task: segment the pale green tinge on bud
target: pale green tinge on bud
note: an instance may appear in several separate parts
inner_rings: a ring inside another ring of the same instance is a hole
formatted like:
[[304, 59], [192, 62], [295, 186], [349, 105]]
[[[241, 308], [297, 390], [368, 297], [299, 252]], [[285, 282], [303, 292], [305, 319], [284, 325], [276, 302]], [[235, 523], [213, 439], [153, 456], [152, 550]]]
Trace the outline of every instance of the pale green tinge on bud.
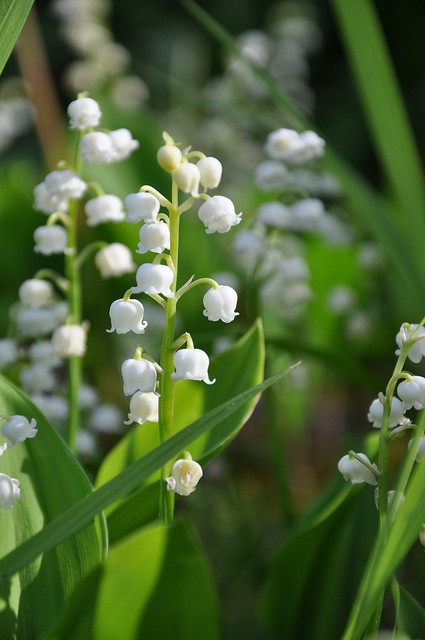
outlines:
[[177, 147], [170, 144], [165, 145], [160, 147], [157, 152], [157, 161], [161, 168], [170, 173], [171, 173], [177, 169], [181, 162], [182, 156], [181, 150]]
[[176, 493], [182, 496], [187, 496], [194, 492], [199, 481], [203, 474], [202, 468], [196, 461], [185, 459], [180, 459], [175, 462], [172, 468], [171, 475], [165, 479], [167, 484], [167, 490], [173, 493]]
[[[338, 469], [343, 476], [345, 480], [355, 484], [367, 483], [374, 486], [377, 485], [377, 480], [375, 475], [372, 470], [363, 464], [357, 459], [348, 453], [338, 462]], [[357, 454], [364, 462], [378, 471], [377, 465], [371, 463], [367, 456], [362, 453]]]

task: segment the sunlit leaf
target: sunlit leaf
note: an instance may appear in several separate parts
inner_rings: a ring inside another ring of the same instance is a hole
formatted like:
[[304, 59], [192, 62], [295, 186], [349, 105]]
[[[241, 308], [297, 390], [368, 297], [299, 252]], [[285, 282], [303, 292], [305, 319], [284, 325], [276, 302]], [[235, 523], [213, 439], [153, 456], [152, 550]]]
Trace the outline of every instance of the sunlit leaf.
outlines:
[[0, 74], [1, 74], [24, 24], [34, 0], [3, 0], [0, 4]]
[[[0, 376], [0, 413], [4, 415], [23, 415], [37, 418], [38, 436], [5, 452], [0, 459], [0, 471], [18, 479], [21, 486], [21, 500], [9, 511], [0, 510], [0, 559], [44, 528], [51, 521], [92, 491], [90, 483], [83, 471], [53, 428], [25, 396]], [[106, 548], [106, 536], [103, 519], [98, 517], [76, 535], [23, 569], [20, 573], [0, 587], [0, 628], [2, 637], [13, 637], [12, 631], [16, 631], [18, 637], [23, 639], [36, 637], [48, 628], [50, 624], [62, 610], [64, 602], [80, 579], [104, 557]], [[12, 633], [8, 636], [5, 629]]]

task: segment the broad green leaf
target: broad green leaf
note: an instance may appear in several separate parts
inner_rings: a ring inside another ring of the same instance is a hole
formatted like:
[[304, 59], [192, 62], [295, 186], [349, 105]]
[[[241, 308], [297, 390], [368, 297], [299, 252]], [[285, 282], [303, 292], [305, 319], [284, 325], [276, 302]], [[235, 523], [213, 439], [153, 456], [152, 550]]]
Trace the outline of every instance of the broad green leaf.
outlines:
[[316, 514], [316, 524], [290, 537], [282, 546], [272, 561], [262, 600], [261, 616], [269, 638], [313, 638], [317, 640], [340, 640], [375, 533], [377, 518], [371, 487], [359, 491], [353, 490], [347, 495], [344, 488], [340, 495], [345, 497], [344, 501], [334, 499], [327, 505], [323, 505], [327, 515], [323, 518]]
[[299, 363], [280, 372], [261, 383], [224, 403], [170, 438], [143, 458], [125, 469], [117, 476], [70, 508], [52, 522], [47, 523], [42, 531], [34, 535], [0, 560], [0, 585], [7, 581], [15, 572], [34, 560], [41, 554], [55, 547], [75, 534], [92, 521], [93, 517], [115, 502], [136, 489], [165, 463], [171, 460], [180, 452], [188, 447], [190, 443], [207, 431], [219, 425], [238, 409], [291, 371]]
[[425, 610], [417, 601], [413, 596], [408, 593], [402, 586], [400, 589], [400, 601], [397, 619], [397, 630], [407, 634], [413, 638], [419, 638], [423, 636], [425, 628]]
[[[175, 432], [179, 431], [208, 411], [218, 406], [235, 395], [248, 389], [263, 379], [264, 363], [264, 349], [262, 325], [258, 320], [244, 337], [228, 350], [211, 360], [210, 375], [216, 379], [215, 384], [210, 386], [197, 382], [189, 381], [180, 381], [176, 384], [175, 403]], [[157, 424], [147, 424], [133, 428], [127, 436], [121, 440], [105, 459], [100, 469], [96, 483], [99, 487], [115, 476], [130, 464], [139, 459], [159, 445], [159, 437]], [[190, 445], [190, 451], [193, 458], [202, 463], [214, 456], [233, 439], [251, 414], [259, 397], [250, 399], [215, 429], [204, 434]], [[130, 530], [123, 527], [125, 523], [132, 528], [139, 526], [157, 512], [158, 498], [158, 487], [141, 488], [140, 493], [127, 499], [130, 503], [138, 501], [141, 506], [138, 510], [130, 510], [127, 502], [113, 506], [119, 512], [111, 517], [109, 524], [111, 540], [115, 540], [118, 533], [115, 529], [116, 524], [120, 533]], [[148, 484], [159, 479], [159, 473], [148, 479]]]
[[[21, 498], [10, 511], [0, 510], [0, 559], [5, 556], [45, 527], [51, 521], [80, 500], [91, 493], [92, 488], [85, 474], [54, 429], [43, 416], [21, 392], [0, 376], [0, 415], [24, 415], [29, 418], [36, 417], [38, 432], [35, 438], [6, 451], [0, 458], [0, 471], [18, 479], [21, 486]], [[106, 535], [103, 518], [92, 517], [85, 528], [76, 535], [23, 569], [20, 573], [0, 587], [0, 636], [13, 637], [14, 630], [20, 639], [35, 638], [48, 628], [62, 610], [66, 599], [80, 579], [84, 576], [104, 557], [106, 550]]]
[[1, 74], [25, 22], [34, 0], [3, 0], [0, 3], [0, 74]]
[[169, 526], [159, 523], [150, 526], [127, 538], [112, 549], [107, 561], [98, 567], [76, 590], [71, 599], [65, 616], [47, 640], [80, 640], [85, 637], [94, 640], [135, 640], [139, 638], [170, 640], [181, 638], [188, 640], [216, 640], [220, 637], [218, 621], [218, 604], [208, 565], [199, 543], [192, 530], [183, 520]]

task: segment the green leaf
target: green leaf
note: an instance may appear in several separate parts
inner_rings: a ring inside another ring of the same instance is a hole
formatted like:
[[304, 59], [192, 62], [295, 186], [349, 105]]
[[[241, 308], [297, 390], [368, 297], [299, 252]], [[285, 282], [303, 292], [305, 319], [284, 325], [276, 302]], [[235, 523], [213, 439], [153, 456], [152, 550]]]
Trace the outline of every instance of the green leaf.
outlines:
[[[42, 531], [51, 521], [77, 502], [91, 493], [92, 488], [85, 474], [54, 429], [30, 401], [4, 378], [0, 376], [0, 413], [4, 415], [23, 415], [37, 420], [38, 433], [36, 437], [6, 451], [0, 458], [0, 471], [18, 479], [21, 487], [21, 498], [10, 511], [0, 510], [0, 557], [7, 555], [38, 532]], [[45, 631], [62, 611], [64, 602], [80, 579], [88, 573], [104, 556], [106, 549], [106, 534], [103, 517], [92, 517], [79, 533], [26, 567], [8, 583], [0, 588], [0, 601], [4, 605], [0, 612], [0, 626], [2, 637], [12, 637], [15, 632], [20, 639], [33, 638]]]
[[[174, 431], [178, 432], [207, 412], [225, 402], [235, 395], [248, 389], [263, 380], [264, 364], [264, 337], [261, 323], [257, 321], [249, 331], [232, 347], [211, 360], [210, 373], [216, 380], [215, 384], [210, 386], [198, 382], [188, 381], [180, 381], [176, 384], [175, 395], [175, 418]], [[160, 444], [157, 424], [146, 424], [142, 426], [137, 426], [130, 431], [107, 456], [102, 464], [95, 485], [100, 486], [115, 476], [133, 462], [141, 458]], [[131, 496], [122, 504], [114, 505], [115, 514], [110, 514], [108, 525], [111, 541], [146, 522], [158, 511], [158, 487], [142, 487], [138, 494]], [[252, 413], [258, 398], [254, 397], [242, 405], [215, 429], [207, 432], [189, 445], [192, 458], [204, 464], [220, 451], [233, 439]], [[159, 479], [159, 472], [146, 480], [148, 485]], [[130, 503], [139, 502], [140, 509], [130, 509]]]
[[323, 518], [318, 512], [313, 520], [316, 524], [293, 535], [282, 545], [272, 562], [262, 598], [261, 615], [269, 638], [313, 638], [317, 640], [340, 640], [376, 529], [377, 515], [371, 489], [366, 487], [359, 491], [351, 489], [348, 494], [345, 486], [335, 497], [332, 493], [328, 504], [322, 504]]
[[35, 0], [2, 0], [0, 4], [0, 74], [1, 74], [25, 22], [34, 1]]
[[413, 638], [419, 638], [423, 636], [425, 628], [425, 610], [417, 601], [417, 600], [402, 587], [400, 587], [400, 604], [397, 619], [397, 630], [407, 634]]
[[182, 520], [170, 526], [159, 523], [139, 531], [112, 549], [108, 559], [80, 584], [70, 601], [69, 606], [63, 619], [48, 638], [52, 640], [89, 638], [93, 640], [104, 640], [108, 638], [118, 638], [122, 640], [134, 640], [138, 638], [160, 638], [166, 640], [181, 638], [188, 640], [219, 640], [218, 606], [209, 568], [198, 541], [190, 527]]
[[44, 529], [19, 546], [0, 561], [0, 586], [14, 573], [46, 551], [55, 547], [90, 523], [95, 515], [137, 488], [159, 468], [189, 446], [191, 442], [207, 431], [216, 427], [247, 402], [289, 373], [297, 365], [293, 365], [221, 405], [170, 438], [143, 458], [122, 471], [119, 475], [80, 501], [53, 521], [45, 525]]

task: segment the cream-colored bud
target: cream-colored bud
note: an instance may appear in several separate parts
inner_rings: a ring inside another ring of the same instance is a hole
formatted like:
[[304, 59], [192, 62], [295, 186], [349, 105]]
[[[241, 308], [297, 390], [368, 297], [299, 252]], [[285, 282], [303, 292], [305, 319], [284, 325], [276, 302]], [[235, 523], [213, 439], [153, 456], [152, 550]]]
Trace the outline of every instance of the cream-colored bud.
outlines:
[[158, 149], [157, 156], [157, 160], [159, 165], [166, 171], [171, 173], [176, 170], [179, 165], [181, 161], [182, 155], [181, 151], [178, 147], [171, 145], [164, 145]]

